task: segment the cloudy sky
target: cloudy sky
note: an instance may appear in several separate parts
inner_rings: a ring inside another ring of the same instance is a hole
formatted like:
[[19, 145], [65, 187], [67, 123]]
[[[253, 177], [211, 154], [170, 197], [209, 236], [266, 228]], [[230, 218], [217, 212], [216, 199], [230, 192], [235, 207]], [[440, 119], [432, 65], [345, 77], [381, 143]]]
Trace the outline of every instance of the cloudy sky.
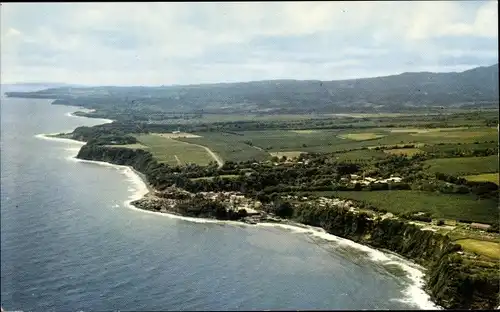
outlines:
[[485, 1], [303, 2], [169, 3], [2, 3], [1, 8], [1, 82], [59, 82], [98, 85], [156, 85], [243, 81], [286, 78], [331, 80], [385, 75], [411, 71], [460, 71], [478, 66], [491, 65], [498, 62], [498, 1]]

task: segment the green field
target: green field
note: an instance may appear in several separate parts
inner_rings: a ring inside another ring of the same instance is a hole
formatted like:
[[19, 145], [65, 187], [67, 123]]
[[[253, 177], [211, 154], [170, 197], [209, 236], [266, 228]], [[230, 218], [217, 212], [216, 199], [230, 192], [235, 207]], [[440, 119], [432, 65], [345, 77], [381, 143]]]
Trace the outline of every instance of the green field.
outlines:
[[429, 166], [426, 170], [432, 173], [440, 172], [445, 174], [462, 176], [467, 175], [475, 175], [485, 173], [493, 173], [498, 172], [498, 157], [496, 154], [491, 156], [481, 157], [470, 157], [448, 158], [433, 159], [425, 161], [425, 164]]
[[148, 146], [141, 144], [139, 144], [135, 143], [137, 144], [133, 144], [115, 145], [105, 145], [108, 147], [127, 148], [132, 149], [144, 149], [144, 150], [148, 149]]
[[395, 214], [410, 212], [430, 212], [433, 218], [455, 219], [456, 220], [461, 219], [485, 223], [491, 223], [498, 222], [498, 208], [496, 202], [488, 199], [478, 200], [468, 195], [448, 194], [403, 190], [396, 190], [392, 191], [359, 191], [317, 192], [320, 196], [335, 196], [364, 201], [378, 208], [386, 210]]
[[492, 182], [497, 184], [498, 186], [499, 182], [499, 174], [497, 173], [489, 173], [485, 174], [473, 175], [465, 176], [464, 178], [469, 181], [486, 182]]
[[370, 132], [365, 132], [361, 133], [351, 133], [339, 135], [340, 138], [352, 140], [357, 141], [361, 141], [377, 139], [386, 136], [385, 134], [381, 134]]
[[402, 155], [411, 156], [419, 153], [423, 153], [423, 151], [417, 148], [402, 148], [400, 149], [392, 149], [384, 150], [385, 153], [393, 155]]
[[377, 150], [371, 150], [367, 149], [369, 150], [356, 150], [343, 153], [336, 153], [334, 156], [335, 159], [339, 161], [348, 161], [365, 160], [369, 160], [374, 158], [377, 159], [382, 159], [387, 157], [387, 153], [386, 155], [383, 151]]
[[182, 165], [190, 163], [194, 163], [200, 165], [207, 165], [215, 160], [207, 153], [207, 151], [201, 147], [176, 140], [152, 134], [146, 135], [136, 135], [137, 140], [143, 145], [147, 146], [149, 150], [158, 161], [162, 163], [166, 163], [173, 166], [178, 165]]
[[464, 239], [460, 240], [457, 240], [456, 243], [460, 244], [463, 248], [465, 250], [486, 256], [493, 259], [500, 259], [500, 244], [496, 242], [472, 239]]
[[468, 143], [457, 145], [459, 144], [453, 144], [431, 145], [427, 145], [421, 148], [423, 151], [431, 153], [436, 153], [436, 154], [454, 151], [454, 150], [467, 151], [479, 149], [488, 149], [486, 148], [497, 149], [498, 147], [498, 140], [494, 140], [494, 142], [482, 143], [474, 144], [476, 143]]
[[219, 133], [211, 132], [207, 132], [198, 134], [204, 137], [200, 138], [177, 138], [178, 141], [203, 145], [211, 149], [215, 153], [219, 155], [224, 161], [239, 161], [254, 160], [261, 161], [270, 159], [270, 155], [268, 152], [261, 150], [257, 147], [253, 147], [243, 143], [245, 141], [244, 137], [232, 134], [217, 132]]

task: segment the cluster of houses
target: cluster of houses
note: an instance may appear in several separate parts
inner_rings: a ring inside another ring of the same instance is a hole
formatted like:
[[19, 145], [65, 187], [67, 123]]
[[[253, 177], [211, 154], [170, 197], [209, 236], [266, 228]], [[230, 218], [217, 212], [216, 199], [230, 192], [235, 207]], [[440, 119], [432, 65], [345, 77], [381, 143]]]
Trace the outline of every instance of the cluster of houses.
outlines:
[[220, 202], [226, 204], [229, 209], [236, 211], [241, 209], [245, 209], [249, 215], [256, 214], [261, 214], [257, 210], [261, 208], [263, 204], [259, 201], [247, 198], [243, 195], [239, 194], [235, 192], [199, 192], [204, 198]]
[[368, 177], [362, 177], [358, 175], [354, 174], [350, 174], [350, 179], [346, 177], [341, 178], [341, 181], [355, 183], [359, 183], [364, 185], [368, 185], [372, 183], [390, 183], [390, 182], [394, 183], [398, 183], [402, 181], [402, 178], [391, 175], [391, 177], [385, 179]]

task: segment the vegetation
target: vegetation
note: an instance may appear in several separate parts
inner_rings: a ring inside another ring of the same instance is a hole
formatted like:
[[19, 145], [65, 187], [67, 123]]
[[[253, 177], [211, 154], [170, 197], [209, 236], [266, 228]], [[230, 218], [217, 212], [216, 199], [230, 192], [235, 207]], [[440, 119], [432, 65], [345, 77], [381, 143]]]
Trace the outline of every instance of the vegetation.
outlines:
[[199, 146], [152, 134], [148, 134], [146, 135], [137, 135], [136, 138], [142, 144], [148, 147], [154, 157], [161, 163], [166, 163], [172, 166], [192, 163], [200, 165], [207, 165], [214, 160], [207, 152], [206, 150]]
[[399, 214], [411, 212], [415, 213], [422, 212], [429, 212], [432, 218], [446, 218], [458, 220], [465, 219], [477, 222], [490, 223], [498, 222], [498, 202], [490, 199], [478, 200], [470, 195], [450, 194], [444, 194], [405, 190], [392, 190], [390, 191], [354, 192], [323, 193], [321, 194], [344, 198], [353, 199], [378, 208], [395, 214]]
[[[498, 306], [498, 244], [499, 203], [498, 168], [498, 65], [455, 74], [409, 73], [394, 76], [331, 82], [307, 81], [270, 81], [230, 84], [161, 87], [101, 87], [80, 89], [69, 86], [29, 93], [10, 93], [14, 96], [58, 99], [53, 104], [74, 105], [95, 109], [92, 113], [78, 113], [83, 116], [109, 118], [116, 122], [92, 127], [79, 127], [65, 137], [87, 142], [78, 153], [77, 158], [104, 161], [132, 167], [145, 175], [157, 195], [134, 203], [144, 209], [173, 212], [183, 215], [231, 220], [240, 220], [248, 215], [247, 210], [232, 210], [225, 202], [202, 197], [207, 191], [218, 195], [233, 192], [259, 203], [259, 210], [286, 219], [324, 228], [326, 232], [379, 248], [389, 249], [424, 265], [429, 269], [427, 286], [435, 301], [446, 308], [492, 308]], [[474, 222], [492, 224], [486, 231], [474, 230], [468, 225]], [[206, 148], [222, 158], [225, 164], [219, 166]], [[323, 197], [344, 198], [343, 204], [329, 202]], [[169, 205], [158, 198], [178, 201], [177, 205]], [[183, 192], [171, 192], [172, 187]]]
[[489, 182], [496, 183], [498, 186], [499, 182], [499, 174], [497, 173], [488, 173], [490, 174], [485, 174], [473, 175], [465, 176], [464, 178], [469, 181], [485, 182]]
[[492, 155], [493, 156], [479, 157], [449, 158], [441, 159], [432, 159], [425, 162], [429, 167], [427, 170], [433, 173], [445, 173], [445, 174], [461, 176], [466, 175], [473, 175], [485, 173], [493, 173], [498, 172], [498, 156]]

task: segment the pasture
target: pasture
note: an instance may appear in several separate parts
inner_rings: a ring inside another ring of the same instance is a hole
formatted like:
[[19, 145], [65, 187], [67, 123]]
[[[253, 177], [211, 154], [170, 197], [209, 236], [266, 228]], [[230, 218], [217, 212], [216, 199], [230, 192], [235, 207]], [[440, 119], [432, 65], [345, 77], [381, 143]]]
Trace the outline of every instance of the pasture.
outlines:
[[106, 145], [106, 147], [126, 148], [133, 149], [142, 149], [147, 150], [148, 148], [148, 146], [141, 144], [135, 143], [137, 144], [133, 144], [115, 145]]
[[347, 152], [339, 153], [335, 153], [334, 155], [334, 159], [338, 161], [356, 161], [361, 160], [382, 159], [387, 157], [387, 156], [384, 152], [377, 150], [363, 149], [365, 150], [356, 150]]
[[470, 157], [448, 158], [442, 158], [426, 160], [425, 163], [428, 167], [425, 169], [429, 172], [434, 173], [440, 172], [446, 174], [459, 176], [474, 175], [485, 173], [498, 173], [498, 155], [491, 155], [493, 156], [479, 157]]
[[450, 194], [445, 194], [406, 190], [393, 190], [391, 191], [342, 191], [316, 192], [318, 195], [340, 197], [363, 201], [380, 209], [384, 209], [392, 213], [397, 214], [411, 212], [430, 212], [433, 218], [440, 218], [458, 220], [467, 220], [484, 223], [489, 223], [498, 222], [498, 210], [497, 203], [493, 200], [487, 199], [477, 200], [473, 197], [468, 195]]
[[465, 179], [469, 181], [482, 182], [492, 182], [498, 185], [499, 183], [499, 173], [485, 173], [487, 174], [472, 175], [464, 176]]
[[387, 135], [370, 132], [364, 132], [360, 133], [351, 133], [340, 135], [338, 136], [343, 139], [347, 139], [357, 141], [361, 141], [377, 139], [385, 136]]
[[393, 155], [399, 155], [412, 156], [419, 153], [423, 153], [423, 151], [417, 148], [399, 148], [397, 149], [390, 149], [384, 150], [385, 153]]
[[463, 239], [455, 241], [455, 242], [461, 245], [464, 250], [478, 254], [486, 256], [493, 259], [500, 260], [500, 244], [497, 242], [473, 239]]
[[203, 147], [194, 145], [158, 135], [154, 134], [149, 134], [145, 135], [136, 135], [137, 140], [143, 145], [147, 146], [149, 150], [158, 161], [172, 166], [192, 163], [200, 165], [207, 165], [214, 160]]

